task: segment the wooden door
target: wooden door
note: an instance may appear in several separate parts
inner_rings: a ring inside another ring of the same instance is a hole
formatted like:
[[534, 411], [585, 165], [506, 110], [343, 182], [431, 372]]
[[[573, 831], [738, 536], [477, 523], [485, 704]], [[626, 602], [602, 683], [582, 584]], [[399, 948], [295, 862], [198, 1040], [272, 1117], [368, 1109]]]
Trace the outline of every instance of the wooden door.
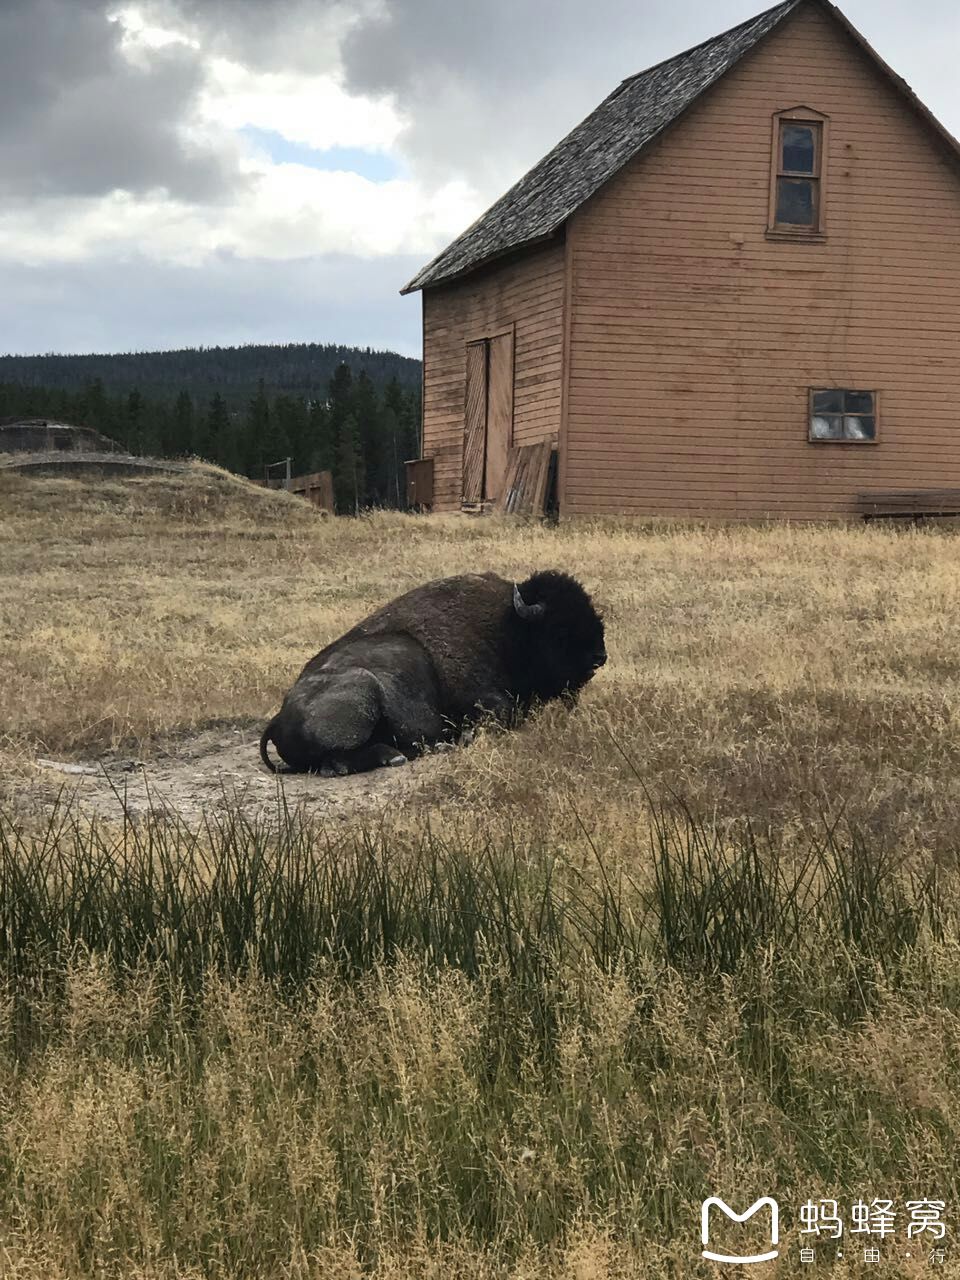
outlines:
[[467, 343], [466, 354], [466, 385], [462, 499], [465, 504], [478, 503], [483, 499], [485, 464], [488, 385], [488, 346], [486, 341]]
[[508, 454], [512, 442], [514, 369], [512, 333], [505, 333], [489, 339], [488, 364], [488, 402], [486, 435], [485, 500], [495, 501], [500, 497], [506, 472]]
[[506, 472], [508, 452], [512, 443], [514, 367], [513, 333], [506, 333], [466, 344], [466, 381], [462, 489], [462, 499], [465, 506], [495, 501], [500, 497]]

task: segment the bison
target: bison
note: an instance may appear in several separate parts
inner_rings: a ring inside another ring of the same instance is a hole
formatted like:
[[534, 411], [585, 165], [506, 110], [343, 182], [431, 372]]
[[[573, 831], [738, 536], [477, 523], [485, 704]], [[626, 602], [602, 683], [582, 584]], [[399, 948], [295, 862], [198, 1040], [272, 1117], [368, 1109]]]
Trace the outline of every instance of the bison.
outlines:
[[507, 725], [516, 724], [534, 703], [576, 694], [606, 661], [603, 622], [585, 589], [572, 577], [556, 570], [538, 571], [518, 586], [492, 573], [459, 575], [429, 582], [392, 600], [309, 660], [260, 738], [260, 756], [269, 769], [278, 771], [267, 751], [271, 742], [290, 771], [332, 776], [406, 762], [428, 746], [450, 739], [485, 715]]

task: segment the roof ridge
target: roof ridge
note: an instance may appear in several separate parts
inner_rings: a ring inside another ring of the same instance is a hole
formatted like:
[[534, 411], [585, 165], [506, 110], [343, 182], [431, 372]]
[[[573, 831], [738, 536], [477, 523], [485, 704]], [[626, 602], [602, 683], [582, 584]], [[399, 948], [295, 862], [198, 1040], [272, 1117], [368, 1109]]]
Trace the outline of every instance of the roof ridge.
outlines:
[[778, 10], [782, 10], [781, 18], [800, 4], [803, 0], [781, 0], [776, 4], [735, 25], [677, 53], [661, 60], [621, 80], [615, 93], [624, 86], [679, 59], [687, 57], [710, 45], [733, 36], [753, 25], [769, 18]]

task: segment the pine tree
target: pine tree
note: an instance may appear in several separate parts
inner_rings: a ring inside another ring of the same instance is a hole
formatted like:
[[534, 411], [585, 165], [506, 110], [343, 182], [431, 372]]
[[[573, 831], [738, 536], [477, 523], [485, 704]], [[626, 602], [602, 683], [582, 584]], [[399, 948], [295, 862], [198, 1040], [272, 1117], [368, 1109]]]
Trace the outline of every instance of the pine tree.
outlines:
[[124, 408], [123, 417], [120, 429], [121, 440], [130, 451], [135, 453], [139, 452], [139, 429], [140, 397], [138, 393], [132, 392], [127, 398]]
[[244, 453], [241, 437], [241, 428], [237, 415], [228, 413], [225, 407], [225, 420], [221, 421], [215, 449], [216, 462], [227, 470], [239, 474], [244, 474]]
[[386, 471], [387, 457], [384, 438], [384, 424], [381, 406], [374, 385], [366, 372], [362, 370], [354, 384], [352, 399], [352, 412], [357, 424], [359, 453], [361, 461], [360, 506], [372, 506], [383, 505], [385, 492], [388, 487]]
[[384, 408], [382, 417], [384, 444], [386, 455], [385, 460], [384, 505], [400, 508], [403, 504], [401, 496], [405, 490], [405, 479], [400, 447], [400, 424], [395, 410], [388, 406]]
[[172, 431], [172, 421], [170, 409], [166, 399], [146, 401], [146, 417], [148, 437], [153, 443], [149, 446], [155, 454], [161, 457], [169, 456], [168, 444]]
[[350, 404], [353, 387], [353, 376], [350, 366], [342, 362], [337, 367], [328, 385], [328, 400], [335, 417], [344, 417], [350, 412]]
[[357, 510], [359, 505], [358, 442], [355, 422], [350, 422], [353, 396], [353, 375], [349, 366], [341, 361], [330, 380], [328, 390], [326, 421], [327, 443], [330, 459], [328, 469], [332, 470], [338, 510]]
[[171, 456], [183, 456], [189, 453], [194, 445], [195, 433], [195, 416], [193, 400], [188, 391], [180, 390], [174, 405], [168, 449]]
[[268, 435], [270, 428], [270, 408], [262, 378], [256, 394], [249, 403], [245, 420], [242, 440], [246, 474], [257, 479], [263, 476], [266, 464], [276, 462], [276, 458], [267, 456]]
[[284, 469], [276, 465], [283, 462], [288, 458], [292, 461], [290, 441], [287, 432], [287, 424], [282, 415], [276, 411], [276, 404], [271, 408], [268, 403], [266, 412], [263, 446], [266, 463], [273, 465], [276, 473]]
[[222, 445], [222, 441], [229, 431], [230, 422], [225, 401], [218, 391], [210, 401], [206, 414], [197, 421], [192, 451], [199, 457], [209, 461], [216, 461], [218, 452]]
[[86, 388], [82, 397], [82, 407], [77, 415], [83, 424], [106, 435], [110, 417], [107, 399], [101, 378], [96, 378]]
[[280, 395], [275, 399], [273, 407], [273, 418], [278, 432], [284, 442], [283, 446], [292, 458], [292, 472], [295, 476], [309, 470], [308, 441], [308, 417], [306, 403], [299, 397]]
[[337, 511], [342, 514], [359, 514], [361, 502], [360, 473], [362, 460], [360, 455], [357, 422], [351, 415], [341, 423], [337, 451], [336, 466], [333, 477]]
[[336, 441], [334, 436], [332, 415], [328, 403], [313, 400], [309, 408], [307, 443], [307, 471], [334, 471], [336, 467]]
[[411, 451], [410, 447], [408, 421], [409, 413], [403, 390], [394, 376], [384, 389], [385, 421], [385, 430], [388, 437], [391, 469], [390, 497], [395, 507], [405, 506], [406, 480], [404, 463], [418, 455], [418, 451]]

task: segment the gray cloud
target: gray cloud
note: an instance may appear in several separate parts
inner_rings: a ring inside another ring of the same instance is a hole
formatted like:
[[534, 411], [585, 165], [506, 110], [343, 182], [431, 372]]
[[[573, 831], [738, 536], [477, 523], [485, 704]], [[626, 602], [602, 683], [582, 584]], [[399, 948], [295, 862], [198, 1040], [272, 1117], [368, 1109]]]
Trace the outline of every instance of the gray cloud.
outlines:
[[119, 263], [97, 260], [63, 266], [28, 267], [0, 261], [0, 353], [75, 352], [167, 349], [200, 345], [232, 345], [248, 342], [327, 341], [389, 349], [420, 356], [420, 300], [398, 297], [397, 288], [421, 265], [417, 257], [397, 256], [367, 261], [334, 254], [287, 262], [236, 259], [225, 255], [198, 268], [136, 260]]
[[187, 140], [181, 128], [191, 117], [205, 76], [197, 51], [177, 43], [156, 51], [144, 65], [132, 64], [120, 50], [121, 26], [108, 20], [108, 0], [5, 0], [0, 9], [0, 194], [5, 196], [98, 195], [118, 189], [136, 193], [163, 188], [175, 197], [195, 201], [213, 200], [239, 182], [230, 157]]
[[207, 51], [234, 59], [257, 71], [294, 71], [317, 74], [338, 69], [340, 64], [340, 47], [345, 33], [371, 11], [372, 0], [145, 0], [145, 6], [152, 16], [190, 32], [200, 39]]
[[[449, 0], [391, 0], [383, 9], [353, 27], [344, 44], [344, 62], [350, 87], [364, 92], [393, 94], [410, 121], [402, 143], [417, 171], [433, 180], [459, 175], [475, 181], [486, 198], [494, 198], [581, 119], [622, 79], [754, 15], [764, 7], [763, 0], [720, 0], [708, 5], [698, 0], [594, 0], [586, 7], [581, 0], [487, 0], [481, 5], [452, 4]], [[952, 0], [920, 0], [906, 10], [901, 0], [840, 0], [846, 14], [952, 130], [960, 132], [960, 95], [951, 64], [960, 34], [960, 16]]]
[[[462, 177], [477, 187], [482, 202], [494, 199], [623, 78], [752, 15], [770, 0], [591, 0], [490, 0], [475, 6], [456, 0], [140, 0], [141, 8], [163, 25], [186, 26], [203, 44], [202, 54], [184, 45], [171, 46], [133, 67], [119, 50], [120, 28], [107, 21], [109, 0], [0, 0], [0, 195], [18, 203], [52, 195], [98, 194], [120, 188], [137, 194], [163, 186], [183, 201], [211, 200], [238, 182], [227, 150], [201, 150], [182, 134], [203, 84], [202, 57], [217, 52], [258, 70], [341, 71], [348, 90], [393, 97], [409, 123], [402, 144], [414, 173], [429, 184]], [[199, 269], [97, 258], [86, 263], [28, 268], [4, 261], [0, 251], [0, 350], [104, 350], [222, 342], [324, 339], [391, 346], [413, 353], [420, 342], [418, 301], [396, 298], [396, 289], [422, 265], [420, 258], [317, 258], [289, 264], [221, 258]], [[846, 14], [954, 133], [960, 133], [960, 86], [953, 65], [960, 36], [960, 9], [950, 0], [840, 0]]]
[[[586, 9], [581, 0], [490, 0], [475, 6], [448, 0], [140, 0], [148, 17], [196, 34], [206, 54], [223, 54], [258, 70], [321, 72], [341, 69], [351, 91], [394, 97], [409, 122], [402, 145], [417, 175], [432, 183], [465, 177], [492, 199], [586, 114], [620, 79], [754, 14], [763, 0], [675, 0], [595, 0]], [[110, 0], [0, 0], [0, 191], [94, 193], [118, 187], [136, 192], [160, 185], [186, 199], [208, 199], [237, 180], [230, 155], [202, 152], [180, 132], [203, 83], [201, 55], [185, 45], [169, 46], [139, 69], [119, 54], [119, 27], [106, 21]], [[952, 0], [918, 0], [907, 19], [901, 0], [847, 0], [845, 11], [946, 122], [960, 131], [960, 97], [950, 61], [960, 33], [960, 16]]]
[[419, 172], [434, 180], [453, 175], [471, 178], [488, 197], [496, 195], [583, 118], [622, 78], [742, 18], [760, 7], [754, 0], [731, 0], [711, 6], [597, 0], [585, 7], [581, 0], [488, 0], [482, 5], [453, 5], [444, 0], [391, 0], [386, 11], [354, 28], [345, 41], [344, 60], [350, 87], [368, 92], [393, 93], [410, 122], [402, 144]]

